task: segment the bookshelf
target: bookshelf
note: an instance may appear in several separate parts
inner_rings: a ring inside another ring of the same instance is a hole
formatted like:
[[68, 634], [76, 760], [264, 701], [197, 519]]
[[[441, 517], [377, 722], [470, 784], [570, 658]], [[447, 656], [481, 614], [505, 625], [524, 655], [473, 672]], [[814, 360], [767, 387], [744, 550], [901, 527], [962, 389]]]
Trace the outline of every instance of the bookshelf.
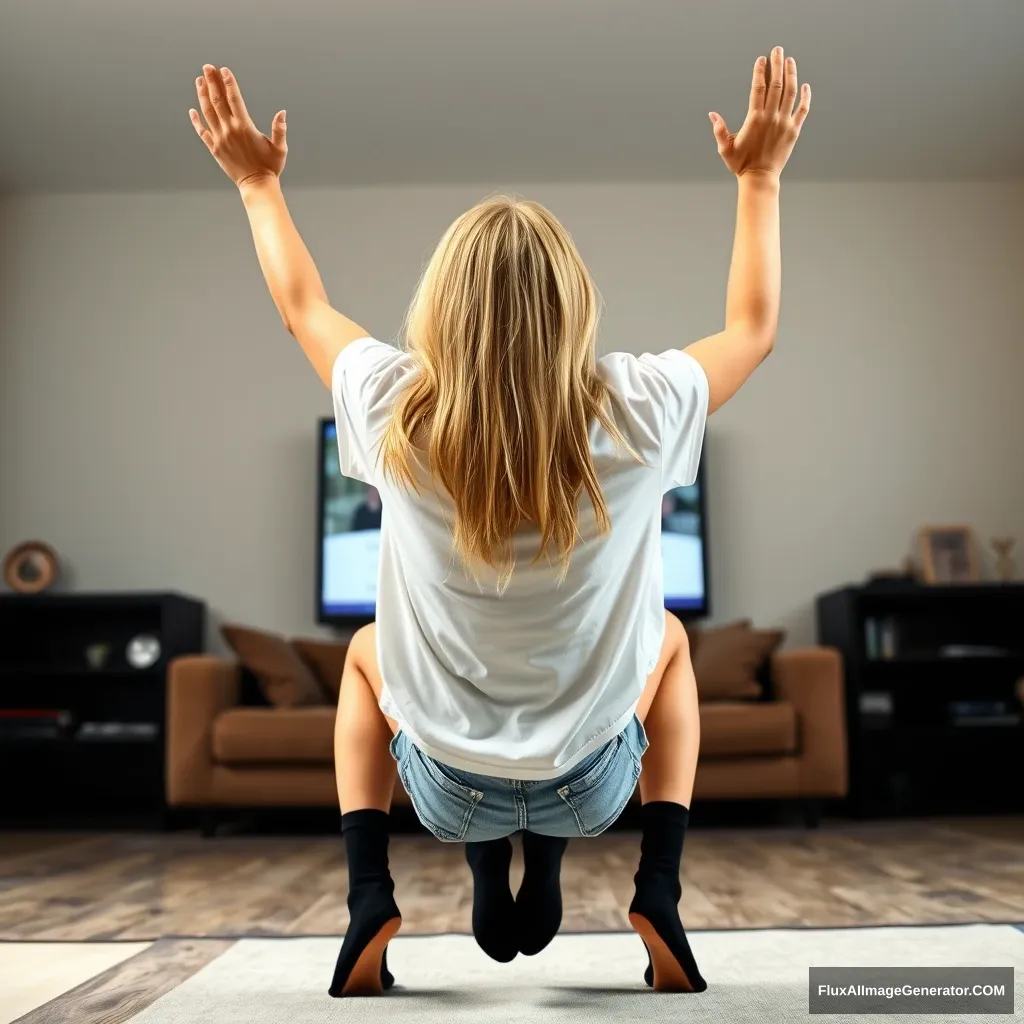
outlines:
[[845, 670], [851, 809], [860, 814], [1017, 810], [1024, 804], [1024, 584], [976, 584], [949, 586], [887, 583], [843, 588], [819, 596], [816, 603], [818, 642], [840, 650]]
[[120, 594], [0, 595], [0, 770], [7, 782], [0, 790], [0, 824], [73, 825], [102, 819], [162, 821], [164, 806], [165, 683], [167, 663], [175, 656], [202, 651], [205, 626], [205, 604], [176, 593], [124, 593]]

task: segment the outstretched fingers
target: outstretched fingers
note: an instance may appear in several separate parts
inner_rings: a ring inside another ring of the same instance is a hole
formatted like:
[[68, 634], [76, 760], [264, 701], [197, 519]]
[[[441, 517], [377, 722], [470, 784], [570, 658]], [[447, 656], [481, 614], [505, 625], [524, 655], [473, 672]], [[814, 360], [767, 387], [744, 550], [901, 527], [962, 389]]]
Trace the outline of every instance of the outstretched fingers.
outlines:
[[233, 74], [227, 67], [220, 69], [221, 84], [223, 89], [228, 110], [232, 116], [244, 122], [250, 119], [236, 79]]
[[270, 139], [273, 145], [281, 150], [286, 147], [286, 136], [287, 132], [286, 121], [286, 112], [282, 110], [277, 113], [272, 122]]
[[203, 81], [216, 124], [211, 121], [204, 108], [204, 115], [211, 127], [215, 132], [220, 128], [226, 127], [231, 118], [231, 111], [226, 96], [223, 79], [219, 70], [211, 65], [203, 65]]
[[783, 90], [781, 104], [781, 114], [787, 117], [792, 116], [794, 105], [796, 100], [798, 84], [796, 61], [791, 57], [785, 59]]
[[713, 126], [713, 131], [718, 147], [719, 154], [724, 155], [728, 150], [731, 145], [732, 139], [726, 123], [722, 117], [716, 113], [711, 112], [709, 117]]
[[207, 126], [207, 131], [212, 133], [219, 125], [219, 119], [213, 104], [207, 81], [203, 75], [196, 79], [197, 96], [202, 114]]
[[212, 154], [213, 150], [213, 141], [212, 134], [209, 129], [203, 122], [198, 112], [194, 109], [190, 109], [189, 114], [191, 122], [198, 135]]
[[766, 76], [766, 58], [762, 56], [755, 61], [749, 104], [749, 112], [755, 115], [764, 111], [767, 87]]
[[782, 47], [775, 47], [771, 54], [769, 95], [766, 101], [766, 108], [769, 113], [773, 113], [781, 109], [782, 105], [785, 73], [784, 55]]
[[800, 102], [793, 116], [793, 122], [798, 132], [805, 120], [809, 112], [811, 103], [811, 90], [810, 85], [805, 83], [801, 88], [800, 93]]

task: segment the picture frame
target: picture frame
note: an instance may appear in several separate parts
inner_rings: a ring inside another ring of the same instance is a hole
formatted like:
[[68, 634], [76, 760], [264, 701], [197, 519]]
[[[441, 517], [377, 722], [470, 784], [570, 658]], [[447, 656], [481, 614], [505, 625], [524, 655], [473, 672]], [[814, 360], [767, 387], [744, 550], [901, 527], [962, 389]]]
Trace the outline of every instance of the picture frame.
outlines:
[[921, 560], [921, 577], [923, 582], [933, 584], [968, 584], [980, 581], [980, 561], [977, 542], [973, 531], [969, 526], [956, 524], [952, 525], [931, 525], [922, 527], [919, 532], [919, 540]]

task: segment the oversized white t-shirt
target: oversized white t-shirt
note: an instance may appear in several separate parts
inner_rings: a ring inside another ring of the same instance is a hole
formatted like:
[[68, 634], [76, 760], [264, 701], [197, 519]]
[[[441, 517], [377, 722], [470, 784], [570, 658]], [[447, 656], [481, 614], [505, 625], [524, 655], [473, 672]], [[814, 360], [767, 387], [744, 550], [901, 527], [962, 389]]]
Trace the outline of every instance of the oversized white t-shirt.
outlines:
[[566, 579], [558, 583], [558, 565], [531, 564], [538, 547], [536, 532], [525, 532], [515, 540], [516, 569], [506, 590], [498, 594], [496, 573], [478, 568], [475, 580], [454, 555], [450, 531], [452, 504], [442, 489], [424, 481], [417, 494], [383, 475], [377, 448], [395, 401], [417, 368], [410, 356], [389, 345], [366, 337], [345, 347], [333, 367], [333, 391], [341, 472], [379, 488], [383, 507], [377, 604], [377, 647], [384, 689], [380, 706], [424, 753], [457, 769], [506, 779], [541, 780], [557, 778], [624, 728], [659, 657], [665, 630], [661, 542], [661, 498], [669, 489], [695, 482], [707, 416], [708, 382], [700, 364], [681, 350], [638, 356], [620, 353], [602, 357], [597, 369], [615, 396], [614, 421], [647, 465], [641, 465], [595, 422], [591, 430], [591, 448], [611, 521], [611, 532], [600, 537], [590, 501], [581, 499], [580, 540], [574, 550]]

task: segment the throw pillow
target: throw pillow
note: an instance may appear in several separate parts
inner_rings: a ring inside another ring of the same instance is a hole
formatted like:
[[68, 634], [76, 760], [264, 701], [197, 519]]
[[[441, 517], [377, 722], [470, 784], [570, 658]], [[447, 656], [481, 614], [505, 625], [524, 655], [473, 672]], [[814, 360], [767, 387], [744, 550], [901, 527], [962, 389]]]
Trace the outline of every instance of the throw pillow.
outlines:
[[742, 620], [714, 629], [702, 630], [692, 658], [699, 700], [703, 702], [719, 700], [751, 700], [761, 697], [762, 688], [757, 679], [759, 671], [765, 662], [783, 642], [785, 633], [778, 630], [754, 630], [749, 620]]
[[336, 703], [339, 695], [341, 678], [348, 647], [346, 642], [298, 638], [291, 641], [292, 646], [314, 673], [325, 695], [331, 703]]
[[274, 634], [237, 625], [226, 625], [221, 628], [222, 636], [244, 665], [256, 678], [263, 694], [270, 703], [279, 707], [293, 707], [325, 704], [325, 697], [313, 672], [285, 639]]

